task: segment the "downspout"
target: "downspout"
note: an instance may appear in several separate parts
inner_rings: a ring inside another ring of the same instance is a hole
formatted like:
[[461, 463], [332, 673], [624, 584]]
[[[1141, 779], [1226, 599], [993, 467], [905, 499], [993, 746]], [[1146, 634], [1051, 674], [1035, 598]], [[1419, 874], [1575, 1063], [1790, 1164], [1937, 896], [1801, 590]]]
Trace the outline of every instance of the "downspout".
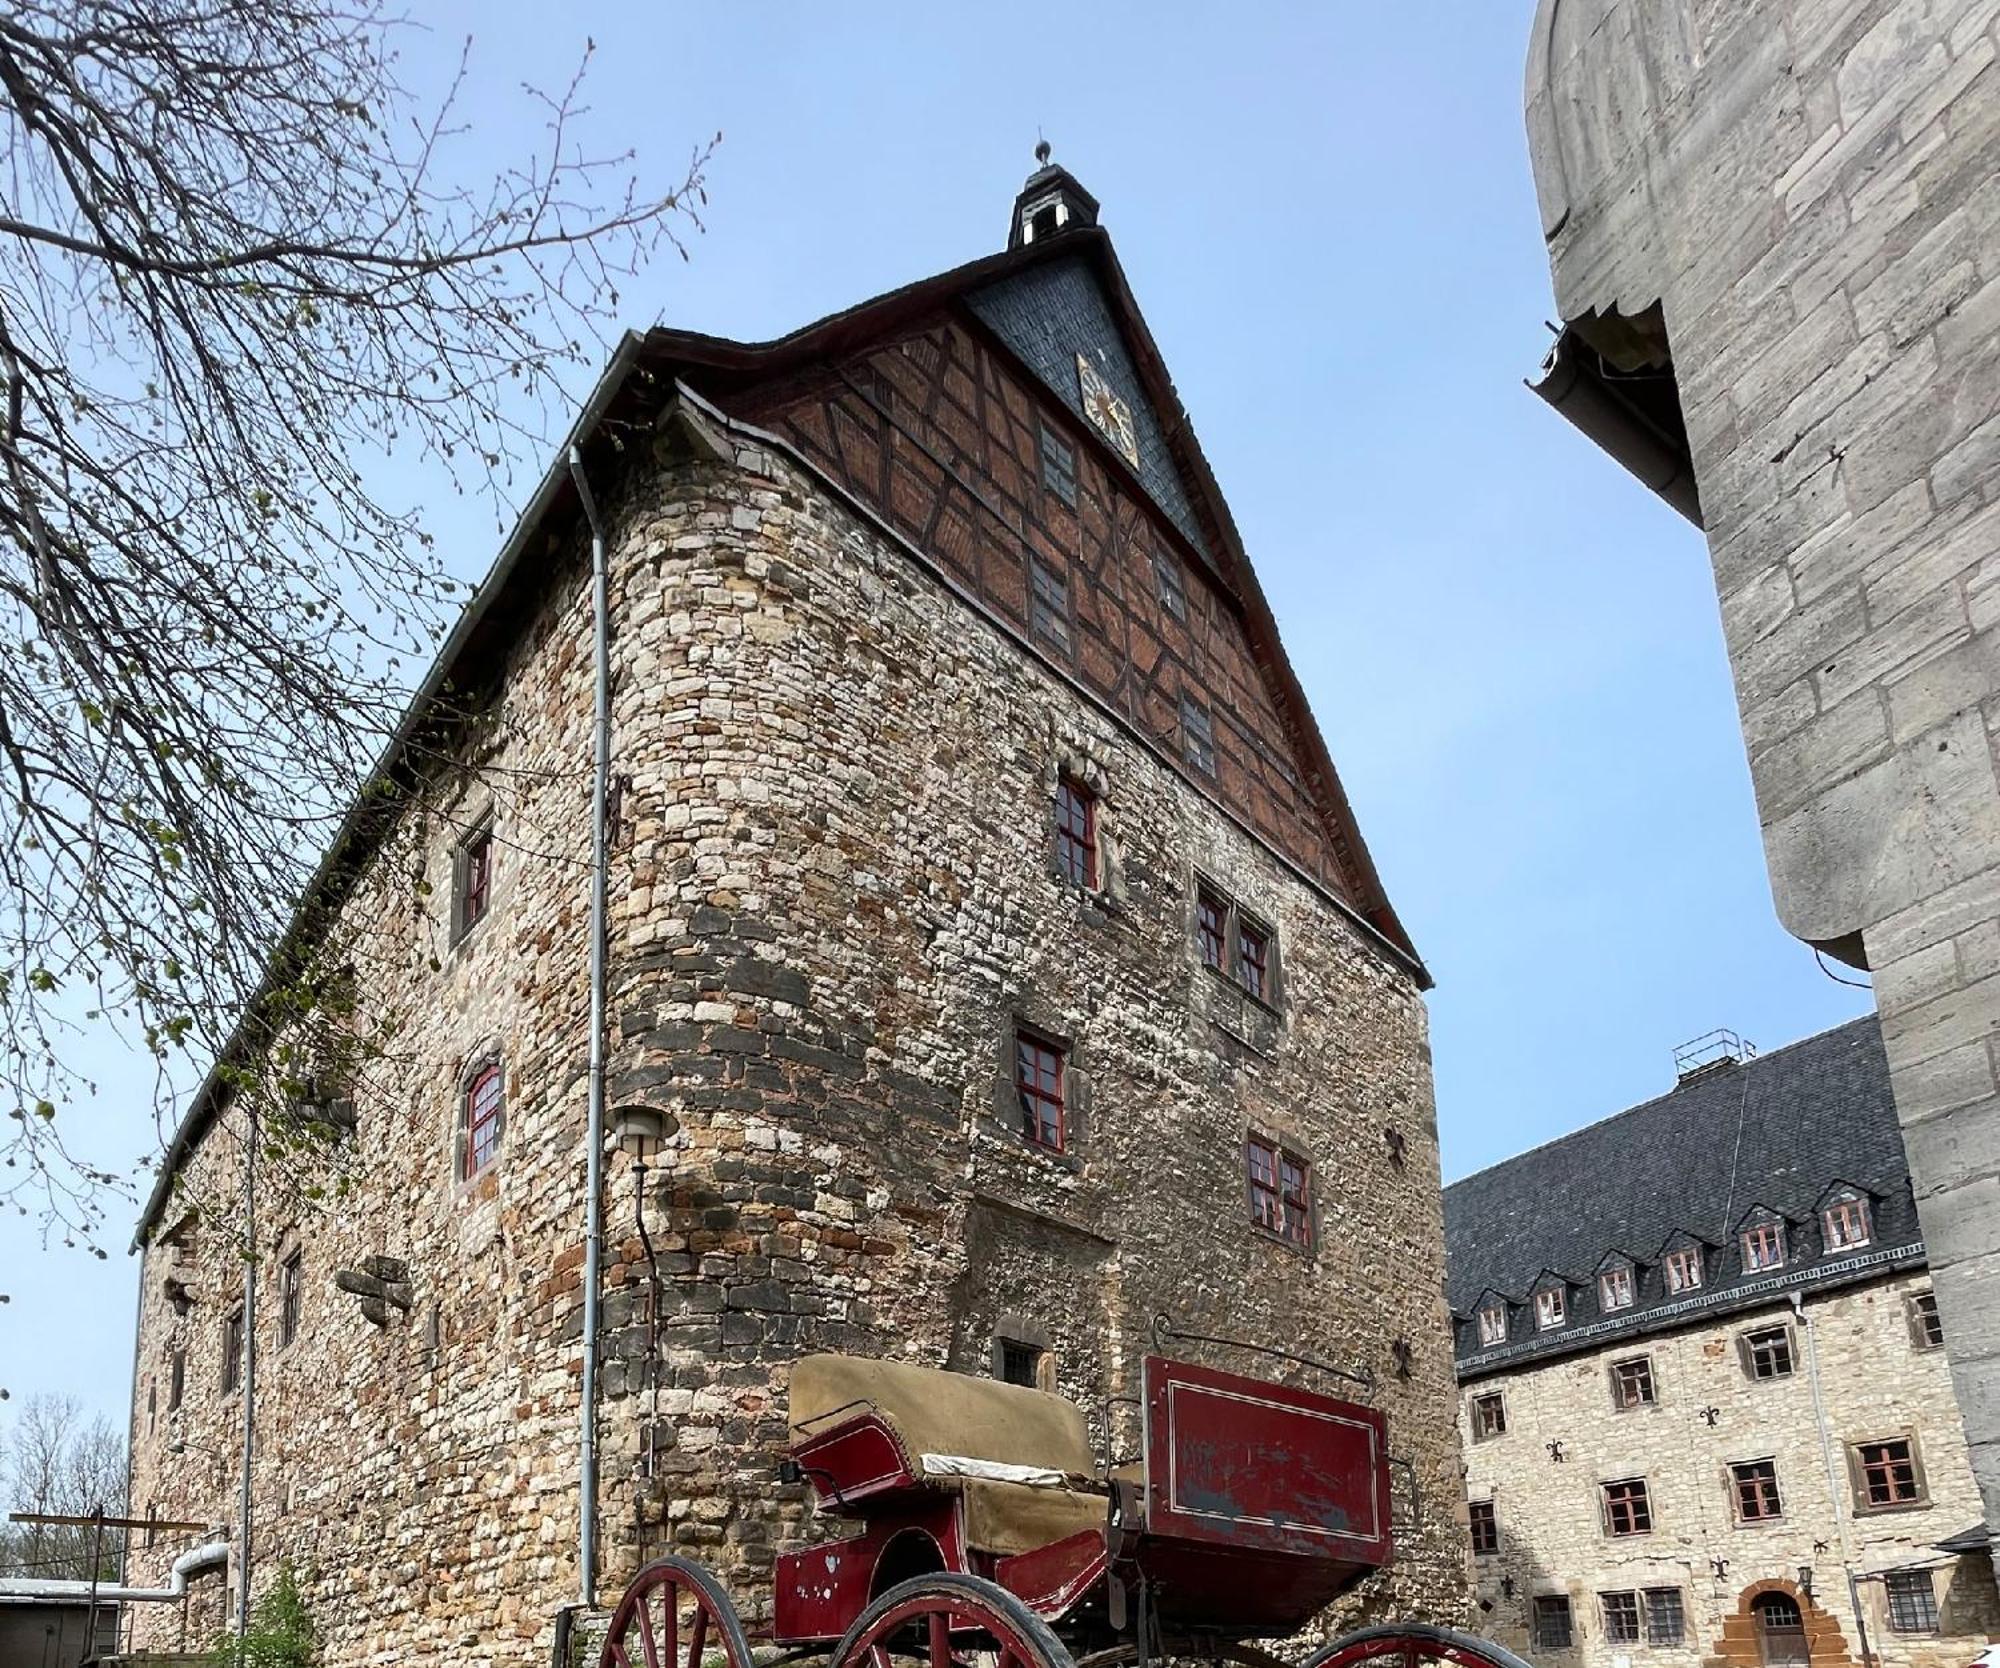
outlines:
[[611, 735], [608, 577], [603, 530], [584, 470], [579, 445], [568, 446], [569, 471], [591, 534], [595, 685], [589, 943], [588, 1098], [586, 1156], [586, 1228], [579, 1464], [579, 1605], [586, 1610], [596, 1608], [596, 1508], [598, 1463], [596, 1433], [600, 1266], [602, 1255], [602, 1178], [604, 1133], [607, 870], [607, 807]]
[[249, 1113], [245, 1163], [245, 1207], [247, 1251], [245, 1262], [243, 1317], [243, 1414], [242, 1471], [239, 1513], [239, 1556], [236, 1633], [240, 1646], [246, 1632], [251, 1585], [253, 1509], [252, 1500], [252, 1466], [254, 1457], [256, 1369], [255, 1316], [258, 1242], [256, 1219], [256, 1155], [258, 1132], [254, 1109]]
[[1806, 1311], [1802, 1294], [1796, 1289], [1788, 1294], [1793, 1313], [1805, 1336], [1808, 1377], [1844, 1575], [1864, 1668], [1871, 1668], [1876, 1660], [1871, 1648], [1859, 1596], [1858, 1583], [1853, 1570], [1847, 1520], [1833, 1452], [1833, 1443], [1822, 1391], [1814, 1323]]

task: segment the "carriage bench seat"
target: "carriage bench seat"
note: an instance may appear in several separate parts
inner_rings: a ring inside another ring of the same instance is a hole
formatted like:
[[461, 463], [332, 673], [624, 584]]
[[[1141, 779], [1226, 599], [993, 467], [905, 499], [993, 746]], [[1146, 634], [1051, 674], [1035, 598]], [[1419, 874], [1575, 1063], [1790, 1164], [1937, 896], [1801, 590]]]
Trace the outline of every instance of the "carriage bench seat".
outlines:
[[945, 1492], [961, 1497], [966, 1546], [1000, 1554], [1024, 1553], [1107, 1524], [1108, 1492], [1095, 1478], [1096, 1460], [1080, 1408], [1059, 1395], [963, 1374], [898, 1362], [819, 1354], [799, 1360], [793, 1368], [789, 1398], [791, 1454], [827, 1511], [856, 1516], [882, 1511], [916, 1493]]

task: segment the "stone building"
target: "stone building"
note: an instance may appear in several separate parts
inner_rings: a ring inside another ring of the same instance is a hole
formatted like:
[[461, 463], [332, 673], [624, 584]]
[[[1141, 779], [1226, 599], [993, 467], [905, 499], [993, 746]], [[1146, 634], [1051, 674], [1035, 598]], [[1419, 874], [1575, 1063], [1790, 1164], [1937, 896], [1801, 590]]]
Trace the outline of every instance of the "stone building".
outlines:
[[1539, 391], [1707, 534], [1778, 911], [1790, 932], [1854, 966], [1870, 969], [1966, 1427], [1990, 1522], [2000, 1522], [2000, 1103], [1991, 1044], [2000, 1019], [2000, 793], [1991, 735], [2000, 711], [2000, 95], [2000, 4], [1993, 0], [1539, 0], [1526, 79], [1530, 147], [1563, 331]]
[[[396, 1019], [396, 1072], [343, 1109], [354, 1186], [332, 1207], [257, 1205], [253, 1293], [229, 1223], [183, 1210], [182, 1191], [227, 1197], [244, 1182], [243, 1127], [219, 1081], [194, 1104], [144, 1219], [132, 1486], [136, 1508], [227, 1520], [238, 1579], [246, 1437], [252, 1587], [288, 1561], [327, 1640], [327, 1662], [546, 1660], [571, 1620], [667, 1547], [713, 1562], [755, 1622], [780, 1544], [822, 1532], [779, 1478], [788, 1363], [807, 1350], [882, 1355], [1044, 1383], [1116, 1425], [1157, 1317], [1363, 1366], [1428, 1499], [1451, 1498], [1459, 1480], [1422, 967], [1384, 895], [1244, 550], [1087, 194], [1063, 169], [1043, 168], [1017, 200], [1007, 249], [760, 345], [658, 329], [622, 344], [574, 431], [606, 531], [612, 680], [608, 1103], [664, 1113], [672, 1134], [642, 1182], [623, 1153], [606, 1160], [604, 1265], [585, 1259], [593, 630], [584, 506], [560, 467], [543, 484], [432, 677], [479, 717], [387, 762], [427, 788], [425, 821], [361, 821], [330, 867], [366, 1023]], [[1363, 1609], [1451, 1617], [1465, 1604], [1458, 1525], [1430, 1520], [1361, 1596]], [[586, 1283], [603, 1288], [597, 1497], [581, 1500], [579, 1433]], [[579, 1567], [585, 1505], [595, 1516], [599, 1568]]]
[[1691, 1066], [1672, 1092], [1454, 1184], [1446, 1193], [1448, 1254], [1480, 1630], [1537, 1660], [1596, 1668], [1868, 1664], [1897, 1668], [1965, 1668], [2000, 1623], [1981, 1519], [1876, 1021], [1870, 1017], [1755, 1059], [1739, 1047]]

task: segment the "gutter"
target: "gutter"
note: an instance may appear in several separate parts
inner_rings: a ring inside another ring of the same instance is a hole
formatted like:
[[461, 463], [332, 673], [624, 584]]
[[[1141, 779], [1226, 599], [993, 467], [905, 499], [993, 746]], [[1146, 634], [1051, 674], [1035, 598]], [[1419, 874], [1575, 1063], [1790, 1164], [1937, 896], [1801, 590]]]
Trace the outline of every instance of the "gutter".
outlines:
[[149, 1602], [178, 1602], [185, 1597], [189, 1577], [204, 1570], [227, 1565], [230, 1548], [227, 1541], [212, 1542], [182, 1554], [170, 1566], [169, 1585], [163, 1589], [100, 1585], [88, 1581], [0, 1577], [0, 1598], [52, 1603], [78, 1600], [89, 1602], [93, 1595], [100, 1602], [144, 1603]]
[[1529, 389], [1694, 526], [1704, 527], [1693, 463], [1685, 435], [1671, 435], [1621, 391], [1616, 377], [1606, 375], [1601, 357], [1583, 341], [1573, 326], [1564, 326]]

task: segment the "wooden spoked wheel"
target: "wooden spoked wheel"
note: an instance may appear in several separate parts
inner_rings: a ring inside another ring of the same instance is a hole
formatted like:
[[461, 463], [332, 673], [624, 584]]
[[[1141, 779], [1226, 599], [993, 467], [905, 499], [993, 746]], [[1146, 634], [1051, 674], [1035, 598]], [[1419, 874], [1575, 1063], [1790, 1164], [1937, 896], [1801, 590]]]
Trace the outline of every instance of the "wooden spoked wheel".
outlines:
[[1468, 1634], [1420, 1623], [1385, 1625], [1358, 1630], [1328, 1643], [1306, 1657], [1300, 1668], [1417, 1668], [1426, 1663], [1452, 1664], [1456, 1668], [1530, 1668], [1520, 1657], [1502, 1647]]
[[890, 1588], [869, 1605], [836, 1647], [827, 1668], [889, 1668], [897, 1660], [919, 1659], [928, 1668], [1074, 1668], [1068, 1652], [1042, 1619], [1010, 1592], [983, 1578], [953, 1573], [923, 1575]]
[[750, 1646], [734, 1606], [719, 1581], [699, 1564], [676, 1556], [665, 1556], [645, 1566], [629, 1585], [615, 1609], [600, 1655], [600, 1668], [753, 1668]]

